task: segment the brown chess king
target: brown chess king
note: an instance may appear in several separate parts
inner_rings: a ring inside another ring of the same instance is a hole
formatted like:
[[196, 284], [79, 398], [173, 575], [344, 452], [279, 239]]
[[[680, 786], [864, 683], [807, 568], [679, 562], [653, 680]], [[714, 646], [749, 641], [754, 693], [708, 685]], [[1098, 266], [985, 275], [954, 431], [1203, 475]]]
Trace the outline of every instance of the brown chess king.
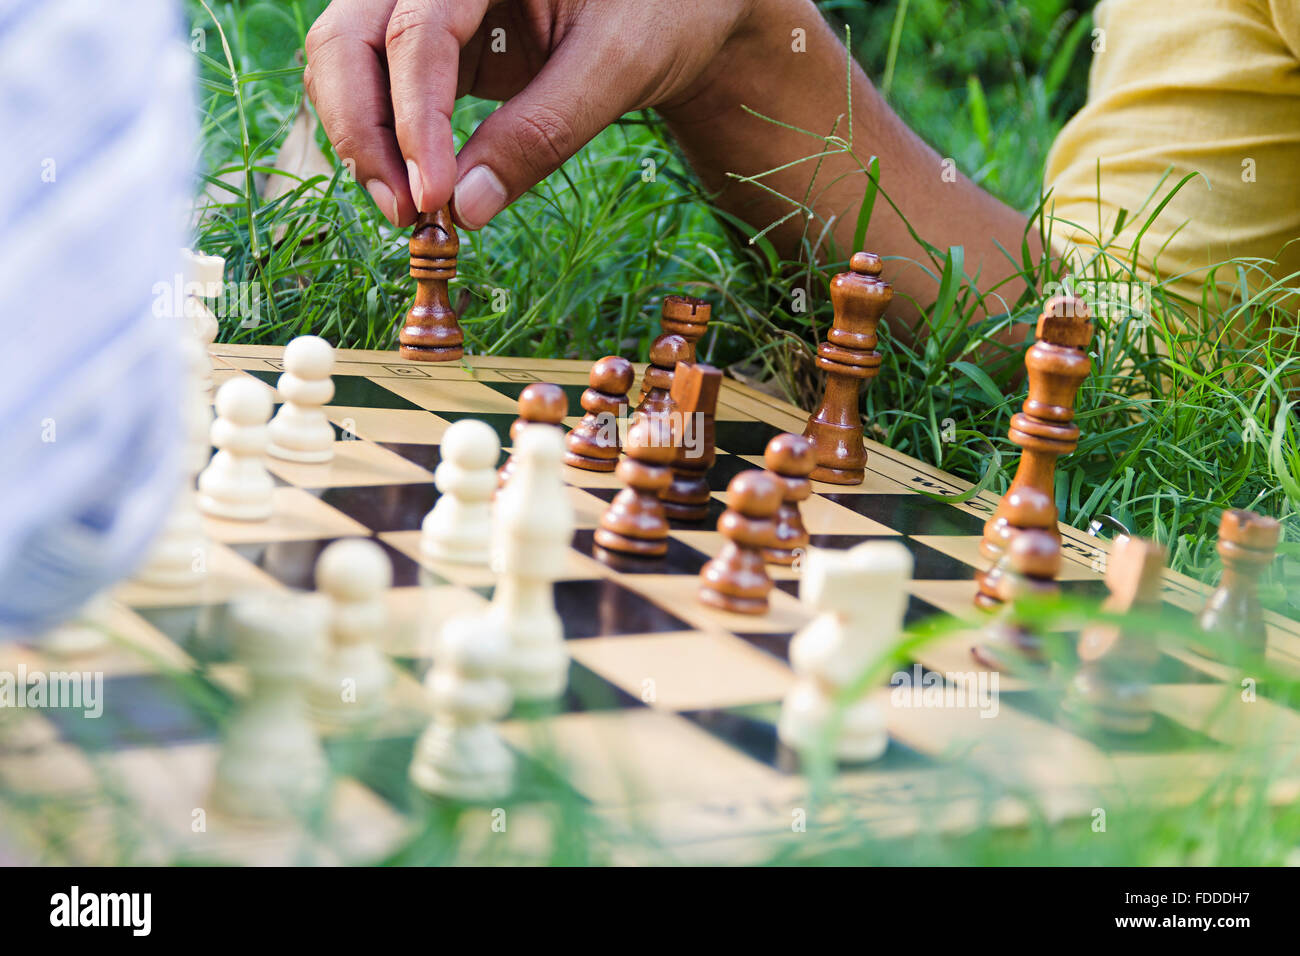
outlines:
[[416, 298], [405, 318], [405, 324], [399, 335], [400, 355], [406, 359], [435, 362], [456, 361], [463, 357], [463, 335], [449, 297], [448, 281], [456, 276], [459, 241], [448, 207], [444, 206], [435, 213], [421, 213], [417, 220], [409, 244], [410, 254], [410, 274], [417, 282]]
[[859, 484], [864, 480], [866, 456], [859, 402], [861, 384], [878, 374], [882, 359], [876, 349], [878, 324], [892, 297], [891, 286], [879, 278], [882, 267], [878, 256], [861, 251], [850, 258], [850, 272], [836, 275], [829, 286], [834, 310], [833, 327], [818, 348], [816, 364], [826, 375], [826, 389], [821, 407], [810, 417], [804, 433], [815, 446], [817, 465], [810, 476], [817, 480], [846, 485]]

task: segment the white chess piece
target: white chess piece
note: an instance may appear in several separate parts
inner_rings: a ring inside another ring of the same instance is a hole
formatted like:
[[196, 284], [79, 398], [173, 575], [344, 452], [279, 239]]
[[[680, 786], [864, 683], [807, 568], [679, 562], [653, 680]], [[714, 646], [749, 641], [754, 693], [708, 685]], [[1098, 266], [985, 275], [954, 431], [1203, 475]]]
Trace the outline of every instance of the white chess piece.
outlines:
[[203, 513], [217, 517], [245, 520], [262, 520], [271, 516], [274, 485], [265, 464], [264, 457], [267, 440], [267, 424], [272, 408], [268, 390], [254, 378], [240, 375], [224, 383], [216, 394], [216, 418], [211, 429], [211, 442], [218, 450], [198, 479], [198, 507]]
[[111, 608], [110, 600], [104, 592], [92, 597], [74, 618], [39, 635], [31, 642], [32, 646], [44, 653], [57, 657], [74, 657], [98, 652], [110, 643], [108, 618]]
[[[777, 732], [783, 743], [797, 750], [807, 750], [826, 732], [836, 705], [836, 697], [889, 649], [901, 630], [908, 597], [906, 586], [912, 572], [912, 555], [897, 542], [869, 542], [845, 551], [809, 549], [800, 588], [801, 601], [819, 613], [790, 642], [790, 660], [797, 679], [783, 702]], [[845, 706], [833, 746], [834, 757], [847, 763], [878, 759], [888, 746], [884, 717], [874, 700], [865, 697]]]
[[225, 260], [220, 256], [200, 254], [186, 248], [183, 252], [187, 277], [184, 301], [185, 315], [190, 319], [193, 332], [203, 349], [204, 362], [199, 374], [204, 392], [210, 392], [212, 387], [212, 364], [209, 348], [215, 341], [219, 332], [218, 318], [202, 300], [206, 298], [216, 298], [221, 295], [224, 278]]
[[248, 671], [252, 688], [227, 727], [218, 762], [213, 793], [214, 804], [222, 811], [238, 817], [283, 820], [306, 814], [323, 792], [327, 777], [327, 762], [317, 733], [307, 717], [302, 686], [314, 667], [325, 630], [328, 611], [325, 601], [315, 595], [264, 595], [237, 600], [230, 609], [236, 656]]
[[510, 639], [504, 674], [516, 700], [547, 700], [561, 695], [567, 683], [569, 655], [564, 643], [562, 625], [554, 605], [553, 584], [564, 572], [575, 525], [574, 509], [562, 481], [563, 438], [561, 430], [549, 425], [526, 425], [513, 445], [517, 468], [509, 483], [497, 494], [492, 533], [492, 567], [498, 577], [489, 612]]
[[379, 643], [387, 622], [386, 595], [392, 581], [392, 563], [376, 541], [356, 538], [335, 541], [322, 552], [316, 563], [316, 588], [330, 599], [329, 643], [310, 682], [309, 699], [314, 714], [329, 721], [350, 722], [374, 719], [385, 707], [387, 690], [394, 678], [392, 668]]
[[496, 467], [500, 452], [500, 441], [495, 431], [483, 421], [464, 419], [453, 424], [445, 431], [440, 448], [441, 460], [433, 476], [441, 495], [422, 523], [422, 553], [431, 559], [456, 563], [485, 565], [489, 563], [493, 497], [497, 487]]
[[334, 431], [322, 407], [333, 397], [334, 387], [331, 376], [334, 365], [334, 348], [325, 340], [313, 334], [294, 338], [285, 349], [283, 359], [285, 371], [279, 378], [277, 386], [284, 401], [269, 427], [268, 454], [284, 460], [307, 463], [328, 462], [334, 455]]
[[433, 720], [418, 740], [410, 768], [410, 778], [422, 790], [440, 796], [467, 801], [491, 800], [504, 796], [511, 790], [515, 757], [501, 739], [493, 722], [507, 714], [511, 703], [511, 692], [499, 673], [508, 649], [508, 635], [488, 616], [451, 619], [445, 625], [435, 662], [425, 678], [425, 688], [434, 712]]
[[190, 336], [181, 336], [180, 343], [190, 374], [186, 387], [184, 415], [185, 429], [184, 480], [171, 513], [154, 544], [149, 558], [135, 576], [135, 580], [147, 585], [161, 587], [193, 587], [205, 579], [208, 541], [196, 500], [195, 479], [208, 460], [212, 411], [202, 386], [201, 376], [204, 360], [200, 344]]

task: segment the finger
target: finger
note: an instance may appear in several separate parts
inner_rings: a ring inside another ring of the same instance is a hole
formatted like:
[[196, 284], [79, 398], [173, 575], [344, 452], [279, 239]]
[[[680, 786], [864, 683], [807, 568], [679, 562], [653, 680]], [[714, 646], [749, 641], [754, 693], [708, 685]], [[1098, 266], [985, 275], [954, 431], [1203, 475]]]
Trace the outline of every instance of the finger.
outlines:
[[387, 20], [387, 4], [336, 2], [316, 22], [307, 35], [308, 66], [303, 75], [306, 89], [335, 152], [374, 199], [382, 214], [396, 226], [414, 222], [415, 212], [404, 165], [392, 125], [393, 120], [382, 56], [382, 39]]
[[621, 59], [616, 50], [602, 50], [565, 41], [529, 85], [485, 119], [458, 154], [459, 177], [453, 200], [453, 212], [458, 223], [466, 229], [479, 229], [508, 204], [555, 171], [595, 135], [635, 105], [639, 92], [610, 79], [624, 75], [617, 62]]
[[405, 162], [416, 207], [422, 211], [435, 211], [449, 200], [455, 179], [455, 150], [451, 122], [459, 80], [461, 48], [473, 38], [487, 10], [488, 0], [471, 0], [465, 3], [422, 0], [398, 0], [388, 21], [385, 41], [396, 139]]

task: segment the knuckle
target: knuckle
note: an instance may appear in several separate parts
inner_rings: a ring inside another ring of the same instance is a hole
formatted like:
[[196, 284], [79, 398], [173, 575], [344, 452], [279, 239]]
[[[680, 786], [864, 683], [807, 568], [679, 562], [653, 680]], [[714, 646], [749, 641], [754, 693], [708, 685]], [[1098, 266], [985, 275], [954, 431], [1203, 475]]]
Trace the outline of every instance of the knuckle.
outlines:
[[560, 165], [569, 157], [576, 146], [572, 121], [554, 109], [538, 107], [520, 115], [516, 132], [518, 142], [526, 160], [537, 168], [548, 168]]
[[433, 21], [437, 4], [428, 0], [413, 2], [409, 0], [400, 0], [389, 18], [385, 34], [385, 45], [391, 48], [414, 34], [414, 32], [426, 27]]

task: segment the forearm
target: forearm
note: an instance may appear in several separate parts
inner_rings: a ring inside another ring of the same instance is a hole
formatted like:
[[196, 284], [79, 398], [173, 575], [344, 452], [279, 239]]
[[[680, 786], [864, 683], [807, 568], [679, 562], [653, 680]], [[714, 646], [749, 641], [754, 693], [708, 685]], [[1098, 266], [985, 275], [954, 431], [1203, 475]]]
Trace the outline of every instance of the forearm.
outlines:
[[[768, 234], [783, 254], [794, 256], [803, 238], [816, 243], [828, 221], [832, 225], [817, 255], [827, 257], [832, 239], [841, 258], [851, 254], [858, 214], [868, 182], [864, 168], [872, 156], [878, 157], [880, 189], [867, 232], [866, 247], [883, 255], [907, 257], [918, 264], [890, 264], [888, 275], [897, 292], [923, 307], [935, 298], [936, 281], [921, 268], [931, 262], [906, 225], [938, 248], [964, 246], [967, 273], [980, 275], [979, 288], [1012, 303], [1024, 287], [1018, 280], [1003, 282], [1018, 271], [997, 246], [1018, 255], [1027, 219], [957, 173], [944, 177], [944, 161], [891, 111], [855, 62], [851, 67], [852, 117], [850, 126], [846, 88], [846, 50], [808, 0], [757, 0], [746, 28], [725, 48], [704, 84], [688, 99], [660, 110], [707, 190], [718, 193], [718, 205], [759, 229], [783, 217], [793, 208], [789, 201], [733, 176], [751, 176], [821, 152], [833, 154], [791, 165], [760, 180], [770, 189], [810, 206], [814, 219], [801, 212]], [[836, 152], [821, 140], [771, 123], [744, 110], [745, 106], [772, 119], [824, 136], [832, 134], [851, 141], [851, 151]], [[793, 30], [806, 30], [806, 52], [795, 52]], [[908, 307], [901, 302], [896, 312], [907, 318]], [[1029, 237], [1037, 255], [1036, 233]]]

